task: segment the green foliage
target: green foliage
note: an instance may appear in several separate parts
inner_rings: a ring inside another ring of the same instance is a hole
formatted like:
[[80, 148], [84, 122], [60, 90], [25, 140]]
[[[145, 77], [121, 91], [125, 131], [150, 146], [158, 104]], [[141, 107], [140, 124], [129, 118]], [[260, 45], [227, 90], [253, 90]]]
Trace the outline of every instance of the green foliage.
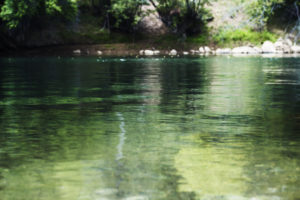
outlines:
[[209, 45], [210, 41], [211, 43], [211, 38], [210, 34], [211, 30], [205, 27], [205, 29], [201, 32], [203, 33], [192, 36], [188, 37], [186, 41], [188, 43], [202, 45]]
[[137, 24], [140, 18], [141, 12], [141, 6], [147, 2], [144, 0], [112, 0], [111, 3], [111, 7], [109, 10], [109, 12], [113, 18], [113, 24], [112, 24], [114, 28], [125, 30], [132, 30]]
[[292, 12], [290, 10], [292, 9], [283, 9], [281, 8], [289, 7], [295, 4], [295, 2], [298, 6], [300, 5], [300, 1], [298, 0], [257, 0], [250, 4], [250, 5], [248, 9], [249, 14], [253, 17], [253, 21], [257, 24], [258, 28], [263, 29], [266, 27], [267, 23], [274, 14], [278, 11], [290, 12], [292, 13], [290, 14], [295, 15], [296, 12]]
[[102, 30], [98, 29], [96, 32], [95, 29], [96, 28], [88, 30], [88, 29], [83, 32], [76, 32], [65, 30], [61, 30], [60, 35], [65, 43], [68, 44], [105, 44], [124, 43], [128, 43], [132, 42], [134, 36], [122, 33], [110, 32], [107, 30]]
[[209, 0], [158, 0], [157, 3], [152, 0], [150, 2], [152, 3], [160, 15], [164, 23], [169, 27], [175, 32], [181, 34], [185, 33], [188, 34], [192, 34], [201, 32], [207, 21], [212, 18], [211, 14], [209, 12], [205, 7], [209, 2]]
[[5, 0], [0, 13], [0, 18], [6, 22], [7, 26], [11, 29], [17, 28], [20, 24], [25, 23], [30, 23], [35, 18], [39, 18], [47, 16], [50, 17], [58, 16], [65, 20], [72, 20], [77, 13], [77, 5], [76, 0]]
[[239, 29], [237, 30], [222, 30], [218, 32], [214, 37], [213, 35], [213, 40], [216, 44], [221, 46], [240, 45], [247, 43], [252, 43], [250, 44], [258, 45], [267, 40], [274, 42], [276, 41], [277, 37], [276, 35], [267, 31], [258, 32], [250, 29]]

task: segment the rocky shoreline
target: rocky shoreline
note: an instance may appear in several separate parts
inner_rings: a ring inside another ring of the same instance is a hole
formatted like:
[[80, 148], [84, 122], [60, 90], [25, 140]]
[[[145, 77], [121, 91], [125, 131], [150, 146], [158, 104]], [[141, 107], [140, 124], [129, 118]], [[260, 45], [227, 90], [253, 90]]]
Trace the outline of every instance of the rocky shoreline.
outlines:
[[[300, 57], [300, 46], [293, 44], [291, 40], [279, 38], [275, 43], [268, 41], [264, 42], [261, 47], [251, 45], [241, 46], [233, 48], [221, 48], [205, 46], [195, 47], [197, 46], [185, 47], [179, 46], [175, 49], [173, 44], [173, 49], [156, 49], [153, 45], [145, 43], [137, 44], [113, 44], [75, 45], [61, 46], [43, 47], [32, 49], [23, 50], [16, 52], [5, 52], [0, 55], [5, 56], [92, 56], [103, 57], [108, 56], [129, 57], [127, 56], [136, 57], [144, 57], [161, 56], [168, 57], [191, 56], [225, 55], [242, 56], [258, 56], [260, 55], [270, 57], [282, 57], [293, 56]], [[152, 46], [150, 49], [146, 47]]]
[[115, 51], [111, 50], [104, 50], [98, 49], [88, 50], [74, 49], [72, 53], [75, 55], [84, 55], [105, 56], [109, 56], [113, 55], [120, 56], [120, 55], [127, 56], [168, 56], [172, 57], [176, 56], [199, 55], [263, 55], [274, 56], [295, 55], [300, 54], [300, 46], [293, 44], [291, 40], [279, 38], [274, 44], [270, 41], [265, 41], [261, 47], [251, 45], [235, 47], [236, 48], [214, 48], [206, 46], [202, 46], [197, 49], [192, 49], [188, 51], [184, 50], [178, 50], [174, 49], [170, 50], [158, 50], [154, 48], [148, 49], [144, 49], [140, 50], [132, 49], [124, 50], [123, 53], [120, 49]]
[[[300, 46], [296, 45], [293, 45], [292, 41], [288, 39], [284, 40], [280, 38], [274, 44], [270, 41], [265, 41], [261, 47], [253, 46], [253, 45], [234, 47], [236, 48], [220, 48], [214, 49], [207, 46], [200, 47], [199, 49], [195, 50], [186, 51], [178, 52], [174, 49], [170, 51], [164, 51], [163, 54], [165, 55], [174, 56], [182, 54], [180, 55], [258, 55], [262, 54], [275, 55], [300, 54]], [[160, 51], [156, 50], [140, 50], [138, 55], [145, 56], [149, 56], [160, 55], [161, 53]]]

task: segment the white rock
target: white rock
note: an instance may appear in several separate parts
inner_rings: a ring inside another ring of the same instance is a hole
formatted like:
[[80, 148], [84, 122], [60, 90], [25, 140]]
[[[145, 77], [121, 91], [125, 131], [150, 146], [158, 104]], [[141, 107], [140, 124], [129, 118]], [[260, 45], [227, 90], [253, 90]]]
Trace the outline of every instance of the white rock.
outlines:
[[100, 189], [95, 191], [95, 193], [96, 195], [107, 196], [115, 194], [119, 191], [118, 190], [113, 188], [103, 188], [105, 189]]
[[293, 42], [289, 39], [288, 38], [284, 40], [287, 45], [291, 47], [292, 45], [293, 47]]
[[211, 49], [207, 46], [204, 47], [205, 53], [211, 53]]
[[202, 47], [199, 48], [199, 53], [205, 53], [205, 49]]
[[265, 41], [263, 44], [261, 50], [262, 48], [262, 53], [276, 53], [276, 49], [274, 44], [270, 41]]
[[260, 54], [262, 53], [262, 49], [259, 47], [253, 47], [254, 50]]
[[148, 197], [144, 196], [133, 196], [131, 197], [127, 197], [121, 200], [148, 200]]
[[286, 53], [290, 53], [291, 51], [291, 45], [289, 45], [291, 41], [284, 40], [281, 38], [279, 38], [274, 44], [276, 51], [276, 53], [280, 53], [281, 54]]
[[174, 49], [172, 49], [169, 54], [169, 55], [174, 56], [178, 55], [177, 54], [177, 51]]
[[183, 51], [183, 55], [189, 55], [189, 52]]
[[300, 46], [296, 45], [295, 45], [291, 47], [291, 51], [294, 53], [300, 53]]
[[232, 50], [232, 53], [235, 54], [257, 54], [261, 53], [254, 48], [247, 46], [240, 46], [242, 47], [237, 47]]
[[98, 50], [97, 52], [97, 56], [98, 54], [99, 56], [103, 54], [102, 51]]
[[160, 51], [159, 50], [155, 50], [154, 53], [154, 55], [159, 55], [160, 53]]
[[154, 51], [150, 50], [145, 50], [144, 53], [146, 56], [150, 56], [154, 55]]
[[232, 50], [230, 48], [226, 48], [222, 49], [218, 48], [215, 53], [218, 55], [223, 54], [231, 54]]
[[144, 50], [140, 50], [139, 53], [139, 55], [144, 55]]
[[79, 49], [75, 50], [72, 52], [75, 54], [81, 54], [81, 50]]

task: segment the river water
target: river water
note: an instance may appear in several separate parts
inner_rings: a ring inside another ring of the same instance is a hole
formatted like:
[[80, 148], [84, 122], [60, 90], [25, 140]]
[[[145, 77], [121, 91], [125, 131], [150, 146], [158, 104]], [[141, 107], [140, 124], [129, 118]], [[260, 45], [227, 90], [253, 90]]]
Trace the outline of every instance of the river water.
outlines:
[[0, 58], [0, 200], [181, 200], [195, 199], [214, 200], [278, 200], [282, 199], [300, 200], [300, 58], [219, 57], [187, 58], [101, 58], [87, 57], [65, 58]]

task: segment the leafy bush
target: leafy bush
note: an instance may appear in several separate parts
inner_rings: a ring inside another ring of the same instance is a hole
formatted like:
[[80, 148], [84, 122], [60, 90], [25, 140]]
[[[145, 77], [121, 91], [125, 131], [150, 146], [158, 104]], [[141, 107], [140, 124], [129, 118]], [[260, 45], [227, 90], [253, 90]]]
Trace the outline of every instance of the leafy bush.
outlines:
[[277, 37], [276, 35], [267, 31], [258, 32], [250, 29], [239, 29], [237, 30], [223, 30], [219, 31], [215, 36], [214, 34], [213, 40], [216, 44], [221, 46], [230, 45], [240, 45], [244, 44], [249, 43], [256, 45], [258, 45], [262, 43], [267, 40], [274, 42], [276, 41]]
[[281, 12], [281, 14], [288, 14], [294, 17], [297, 15], [297, 8], [295, 8], [295, 5], [300, 7], [300, 1], [298, 0], [255, 0], [257, 1], [253, 1], [253, 3], [249, 5], [248, 9], [248, 13], [252, 16], [254, 22], [255, 22], [259, 29], [265, 29], [268, 22], [273, 15], [279, 12]]
[[48, 17], [58, 17], [64, 20], [73, 20], [77, 13], [77, 5], [76, 0], [5, 0], [0, 13], [0, 17], [7, 25], [10, 29], [14, 29], [18, 27], [18, 26], [22, 26], [29, 25], [34, 19], [38, 19]]
[[178, 34], [186, 34], [190, 35], [201, 32], [205, 25], [208, 20], [213, 18], [209, 11], [205, 7], [209, 2], [209, 0], [159, 0], [155, 1], [153, 0], [149, 0], [156, 9], [165, 25], [168, 27], [174, 32]]
[[120, 29], [124, 31], [132, 31], [136, 26], [140, 18], [141, 12], [141, 6], [147, 2], [144, 0], [112, 0], [111, 2], [111, 6], [109, 10], [110, 15], [111, 14], [112, 18], [112, 22], [113, 28]]

